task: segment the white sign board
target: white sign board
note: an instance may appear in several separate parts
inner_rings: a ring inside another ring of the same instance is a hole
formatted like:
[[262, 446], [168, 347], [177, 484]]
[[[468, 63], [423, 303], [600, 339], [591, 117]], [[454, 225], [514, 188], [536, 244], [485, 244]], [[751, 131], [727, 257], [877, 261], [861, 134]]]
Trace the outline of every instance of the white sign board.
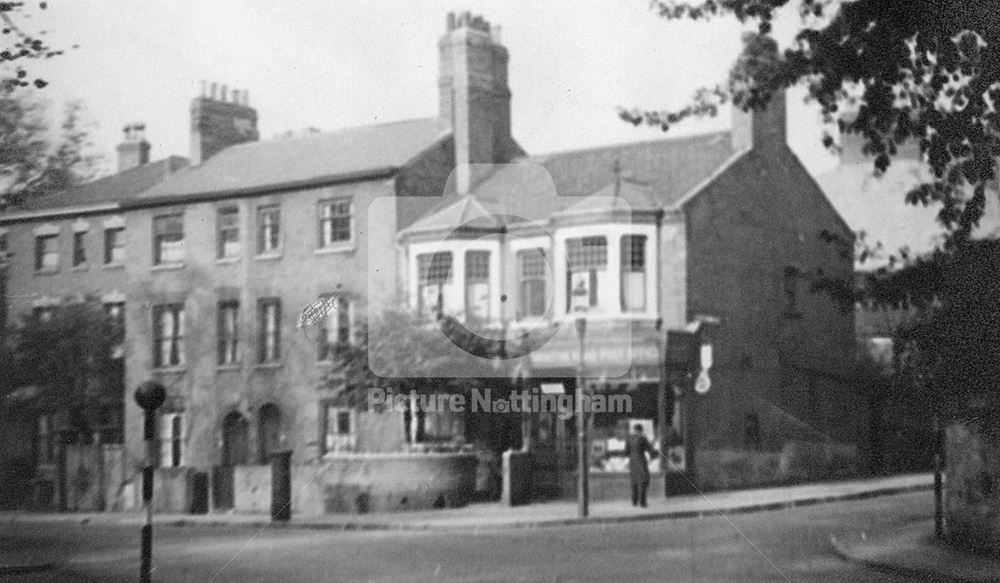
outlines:
[[543, 394], [564, 394], [565, 392], [564, 385], [561, 383], [541, 383], [540, 387]]
[[697, 394], [705, 394], [711, 389], [711, 380], [706, 369], [702, 369], [698, 376], [694, 388]]

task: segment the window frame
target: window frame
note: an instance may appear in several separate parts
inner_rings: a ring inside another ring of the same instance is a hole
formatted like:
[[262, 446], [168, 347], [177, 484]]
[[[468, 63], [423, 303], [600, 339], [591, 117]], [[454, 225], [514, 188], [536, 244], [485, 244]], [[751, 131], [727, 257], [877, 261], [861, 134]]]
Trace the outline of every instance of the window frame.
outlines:
[[[607, 235], [586, 235], [566, 239], [564, 244], [566, 253], [566, 312], [589, 312], [600, 306], [600, 296], [598, 272], [607, 270], [609, 262], [609, 243]], [[585, 309], [579, 310], [574, 310], [573, 299], [573, 286], [574, 274], [579, 274], [587, 273], [587, 291], [588, 299]], [[574, 249], [576, 241], [579, 241], [579, 250]], [[586, 250], [587, 246], [594, 250]]]
[[[125, 227], [110, 227], [104, 229], [104, 265], [119, 265], [124, 263], [126, 248], [123, 240], [125, 231]], [[121, 258], [116, 261], [114, 257], [114, 252], [117, 248], [121, 250]]]
[[[353, 451], [356, 445], [357, 433], [357, 412], [352, 408], [336, 404], [328, 400], [320, 401], [321, 410], [320, 415], [321, 424], [320, 429], [320, 443], [323, 455]], [[346, 433], [340, 431], [340, 423], [342, 414], [346, 416], [349, 427]], [[330, 428], [337, 430], [331, 433]]]
[[[281, 362], [281, 303], [279, 298], [271, 297], [258, 299], [258, 364], [272, 364]], [[268, 310], [269, 306], [274, 306], [273, 322], [267, 319]], [[273, 333], [271, 345], [273, 349], [268, 354], [268, 339]]]
[[[152, 311], [153, 319], [153, 368], [162, 369], [182, 367], [186, 365], [185, 348], [185, 308], [183, 303], [155, 304]], [[168, 338], [163, 335], [162, 322], [162, 315], [167, 312], [172, 313], [173, 317], [173, 334]], [[170, 344], [170, 357], [167, 362], [163, 362], [163, 346], [166, 341]]]
[[[354, 207], [352, 198], [348, 196], [339, 196], [318, 200], [318, 249], [325, 249], [336, 248], [350, 245], [354, 238]], [[333, 209], [341, 205], [346, 205], [346, 214], [334, 214]], [[346, 220], [346, 228], [334, 228], [334, 223], [340, 220]], [[346, 237], [333, 239], [334, 233], [342, 233], [346, 231]], [[327, 232], [327, 225], [330, 226]]]
[[[525, 318], [544, 318], [548, 310], [547, 292], [550, 277], [546, 268], [545, 249], [540, 247], [521, 249], [516, 252], [518, 280], [518, 319]], [[539, 314], [532, 310], [528, 300], [525, 285], [528, 284], [541, 284], [541, 310]], [[541, 273], [535, 273], [536, 265], [528, 265], [528, 260], [533, 260], [537, 256], [540, 260]], [[526, 273], [530, 267], [532, 269], [531, 273]]]
[[86, 242], [87, 231], [83, 230], [84, 231], [73, 231], [72, 248], [72, 254], [71, 263], [72, 267], [77, 268], [85, 267], [88, 262]]
[[[619, 277], [620, 291], [619, 295], [621, 312], [626, 313], [641, 313], [647, 311], [649, 303], [647, 288], [649, 274], [648, 265], [649, 265], [646, 247], [649, 239], [647, 235], [631, 233], [622, 235], [619, 242], [620, 262]], [[641, 285], [642, 299], [641, 305], [637, 307], [629, 305], [628, 293], [631, 289], [631, 284], [626, 280], [629, 273], [639, 273], [643, 274]], [[637, 266], [636, 257], [640, 262]]]
[[[318, 357], [319, 361], [328, 361], [332, 360], [333, 349], [338, 346], [355, 344], [354, 329], [354, 302], [348, 298], [335, 294], [323, 294], [320, 299], [327, 301], [333, 300], [335, 303], [333, 308], [327, 308], [329, 312], [320, 320], [320, 327]], [[329, 341], [331, 327], [329, 325], [331, 320], [335, 320], [335, 325], [331, 328], [336, 331], [336, 337], [333, 343]], [[346, 337], [342, 336], [346, 329]]]
[[[439, 306], [444, 310], [444, 286], [451, 284], [454, 279], [454, 251], [438, 251], [416, 254], [417, 270], [417, 300], [418, 312], [422, 315], [439, 315], [436, 311]], [[431, 286], [438, 286], [438, 300], [433, 307], [424, 305], [424, 290]], [[446, 262], [442, 259], [438, 261], [438, 257], [447, 258]]]
[[[153, 266], [183, 264], [186, 259], [186, 249], [185, 245], [186, 235], [184, 225], [184, 212], [177, 212], [154, 216], [152, 232], [153, 240]], [[168, 261], [164, 259], [163, 247], [164, 243], [178, 243], [180, 257]], [[173, 232], [172, 225], [179, 225], [179, 232]], [[157, 225], [160, 223], [165, 224], [163, 228]]]
[[159, 415], [158, 440], [158, 446], [157, 450], [159, 455], [158, 466], [162, 468], [177, 468], [185, 466], [185, 444], [186, 438], [185, 413], [181, 411], [164, 412]]
[[[57, 272], [59, 269], [59, 234], [44, 234], [35, 236], [35, 272], [46, 273]], [[44, 258], [48, 255], [53, 255], [55, 258], [53, 266], [46, 266]], [[52, 242], [54, 246], [54, 250], [50, 251], [45, 250], [45, 242]]]
[[[269, 204], [261, 205], [256, 208], [256, 219], [257, 223], [256, 236], [256, 254], [259, 256], [271, 256], [280, 255], [282, 251], [282, 242], [281, 209], [279, 204]], [[272, 231], [265, 236], [268, 226], [272, 226]], [[272, 222], [266, 219], [271, 216], [276, 217]], [[273, 247], [271, 244], [273, 239]]]
[[[473, 249], [464, 251], [464, 283], [463, 296], [466, 321], [477, 317], [487, 321], [491, 316], [492, 289], [490, 285], [490, 273], [492, 254], [490, 250]], [[472, 284], [483, 284], [487, 285], [487, 295], [484, 316], [473, 316], [471, 303]], [[476, 261], [485, 255], [485, 275], [478, 273], [472, 275], [473, 268], [479, 269], [483, 267], [483, 263]]]
[[[216, 212], [216, 258], [222, 260], [239, 258], [242, 254], [242, 242], [240, 236], [240, 229], [239, 218], [240, 210], [238, 206], [234, 205], [218, 206]], [[230, 241], [224, 235], [228, 233], [235, 233], [235, 237], [233, 241], [236, 245], [236, 249], [234, 253], [230, 254], [226, 253], [226, 243]], [[232, 224], [226, 224], [225, 221], [231, 216]]]
[[[220, 300], [217, 305], [217, 365], [222, 366], [238, 365], [240, 361], [239, 354], [239, 313], [240, 304], [238, 300]], [[227, 313], [232, 313], [232, 331], [228, 327], [229, 322], [226, 317]]]

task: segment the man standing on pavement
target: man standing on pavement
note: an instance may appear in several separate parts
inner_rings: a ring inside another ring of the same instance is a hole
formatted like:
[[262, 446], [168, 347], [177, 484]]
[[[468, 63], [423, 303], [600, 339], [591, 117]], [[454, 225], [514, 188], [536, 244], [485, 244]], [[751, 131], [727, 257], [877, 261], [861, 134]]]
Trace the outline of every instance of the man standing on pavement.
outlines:
[[627, 439], [625, 453], [629, 460], [629, 465], [632, 499], [632, 506], [640, 505], [643, 507], [647, 507], [647, 493], [650, 477], [646, 453], [654, 454], [655, 452], [652, 446], [643, 434], [643, 428], [641, 424], [634, 424], [633, 432]]

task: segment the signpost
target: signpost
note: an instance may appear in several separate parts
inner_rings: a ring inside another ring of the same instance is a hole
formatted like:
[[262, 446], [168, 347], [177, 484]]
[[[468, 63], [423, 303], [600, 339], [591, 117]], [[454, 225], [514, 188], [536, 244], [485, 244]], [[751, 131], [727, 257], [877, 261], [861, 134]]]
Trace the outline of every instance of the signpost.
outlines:
[[586, 326], [586, 319], [580, 316], [575, 322], [580, 344], [579, 354], [576, 397], [577, 403], [576, 419], [578, 434], [578, 510], [579, 518], [587, 518], [589, 513], [589, 474], [586, 417], [585, 410], [583, 406], [584, 384], [584, 350]]
[[144, 439], [146, 443], [145, 462], [143, 472], [143, 502], [146, 513], [146, 522], [142, 529], [141, 546], [140, 583], [151, 583], [151, 556], [152, 552], [153, 492], [154, 467], [156, 424], [155, 412], [164, 402], [166, 395], [166, 391], [162, 384], [152, 381], [145, 381], [138, 386], [134, 394], [136, 402], [144, 411]]

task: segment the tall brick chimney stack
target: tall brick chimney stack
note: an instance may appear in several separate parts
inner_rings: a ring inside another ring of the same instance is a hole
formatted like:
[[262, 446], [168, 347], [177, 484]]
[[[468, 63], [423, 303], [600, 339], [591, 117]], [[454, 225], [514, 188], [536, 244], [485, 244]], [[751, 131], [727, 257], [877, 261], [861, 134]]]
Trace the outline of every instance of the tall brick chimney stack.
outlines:
[[493, 27], [481, 17], [464, 12], [460, 14], [448, 13], [446, 31], [439, 41], [440, 61], [439, 94], [440, 118], [451, 127], [454, 135], [456, 166], [456, 188], [461, 195], [467, 193], [473, 181], [468, 164], [508, 162], [518, 149], [511, 136], [511, 93], [507, 83], [508, 51], [500, 44], [499, 27]]
[[733, 147], [736, 152], [748, 150], [766, 150], [785, 145], [787, 132], [787, 111], [785, 90], [774, 94], [769, 101], [765, 109], [744, 111], [738, 106], [733, 106], [732, 119], [732, 133]]
[[249, 106], [248, 91], [234, 89], [230, 92], [226, 86], [213, 82], [209, 84], [203, 81], [201, 95], [193, 99], [191, 105], [191, 165], [200, 164], [220, 151], [230, 146], [259, 139], [256, 110]]
[[134, 123], [125, 126], [123, 129], [124, 137], [123, 142], [116, 147], [118, 155], [118, 173], [149, 163], [151, 146], [145, 139], [145, 126], [141, 123]]

